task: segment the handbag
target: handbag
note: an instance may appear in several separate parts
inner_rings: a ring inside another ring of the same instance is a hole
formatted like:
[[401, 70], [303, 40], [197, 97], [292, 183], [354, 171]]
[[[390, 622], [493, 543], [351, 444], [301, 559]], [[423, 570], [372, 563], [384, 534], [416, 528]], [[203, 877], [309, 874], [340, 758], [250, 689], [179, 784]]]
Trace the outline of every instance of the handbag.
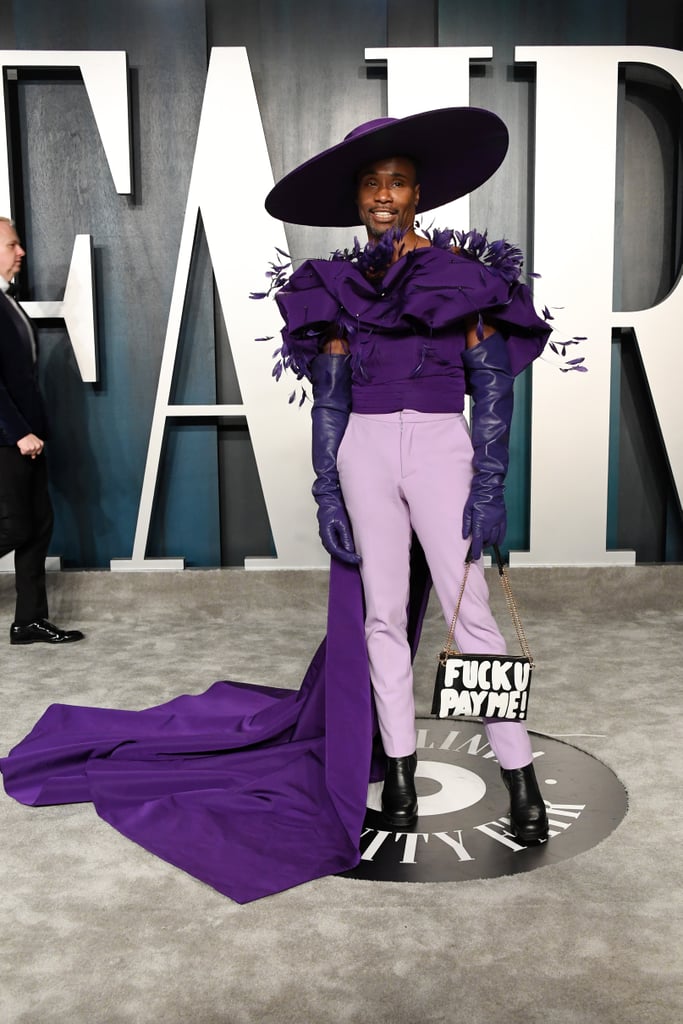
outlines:
[[454, 636], [459, 611], [472, 562], [470, 549], [467, 554], [462, 584], [444, 648], [439, 656], [431, 713], [440, 718], [463, 716], [523, 721], [527, 715], [532, 671], [534, 663], [512, 593], [509, 578], [498, 547], [493, 548], [506, 601], [522, 652], [522, 656], [487, 654], [464, 654], [458, 649]]

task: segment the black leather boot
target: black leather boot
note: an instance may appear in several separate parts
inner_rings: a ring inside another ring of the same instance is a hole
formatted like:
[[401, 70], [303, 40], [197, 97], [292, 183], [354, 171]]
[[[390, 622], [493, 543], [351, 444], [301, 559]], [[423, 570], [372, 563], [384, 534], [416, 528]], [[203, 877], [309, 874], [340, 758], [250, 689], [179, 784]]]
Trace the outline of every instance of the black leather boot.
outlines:
[[511, 831], [520, 842], [527, 844], [538, 843], [548, 838], [548, 823], [546, 809], [536, 778], [533, 763], [517, 769], [501, 769], [501, 774], [510, 795], [510, 817]]
[[418, 807], [414, 778], [417, 762], [417, 756], [415, 752], [411, 755], [397, 758], [387, 757], [387, 763], [385, 779], [382, 794], [382, 813], [387, 822], [394, 827], [411, 827], [417, 819]]

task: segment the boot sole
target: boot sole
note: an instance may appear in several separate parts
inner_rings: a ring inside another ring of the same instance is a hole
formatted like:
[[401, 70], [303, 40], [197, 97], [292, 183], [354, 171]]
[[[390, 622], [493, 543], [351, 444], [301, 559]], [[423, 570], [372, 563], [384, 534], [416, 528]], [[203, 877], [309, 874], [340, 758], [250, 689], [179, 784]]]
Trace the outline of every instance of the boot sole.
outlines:
[[411, 828], [417, 821], [418, 817], [417, 813], [410, 817], [400, 816], [402, 817], [393, 817], [385, 811], [381, 811], [381, 816], [384, 822], [388, 824], [393, 828]]
[[535, 836], [527, 837], [520, 835], [513, 827], [511, 830], [513, 835], [517, 840], [525, 845], [537, 845], [548, 840], [548, 833], [547, 829], [544, 833]]

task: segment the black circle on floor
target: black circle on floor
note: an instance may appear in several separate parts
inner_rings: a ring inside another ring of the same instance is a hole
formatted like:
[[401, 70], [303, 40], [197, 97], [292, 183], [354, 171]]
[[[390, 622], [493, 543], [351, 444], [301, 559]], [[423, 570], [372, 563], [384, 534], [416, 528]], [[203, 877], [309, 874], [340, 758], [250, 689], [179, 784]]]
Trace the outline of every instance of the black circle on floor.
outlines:
[[362, 859], [357, 867], [344, 873], [344, 877], [381, 881], [410, 882], [444, 882], [496, 877], [528, 871], [568, 859], [597, 845], [617, 827], [627, 813], [627, 791], [611, 770], [594, 757], [568, 743], [530, 732], [536, 774], [547, 806], [550, 826], [549, 841], [525, 848], [507, 830], [508, 799], [497, 762], [492, 754], [481, 723], [465, 720], [417, 719], [418, 763], [416, 777], [419, 811], [418, 821], [410, 830], [392, 831], [380, 814], [381, 782], [371, 785], [360, 847]]

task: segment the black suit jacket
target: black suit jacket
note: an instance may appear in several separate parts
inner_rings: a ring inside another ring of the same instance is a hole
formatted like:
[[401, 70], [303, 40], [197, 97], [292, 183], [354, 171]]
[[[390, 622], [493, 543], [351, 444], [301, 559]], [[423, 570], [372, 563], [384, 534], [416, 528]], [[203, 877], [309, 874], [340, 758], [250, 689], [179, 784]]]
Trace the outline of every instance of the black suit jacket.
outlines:
[[15, 445], [22, 437], [32, 433], [44, 440], [47, 435], [47, 423], [43, 400], [39, 390], [37, 364], [33, 357], [33, 349], [27, 326], [19, 313], [4, 293], [0, 292], [0, 445], [5, 446]]

